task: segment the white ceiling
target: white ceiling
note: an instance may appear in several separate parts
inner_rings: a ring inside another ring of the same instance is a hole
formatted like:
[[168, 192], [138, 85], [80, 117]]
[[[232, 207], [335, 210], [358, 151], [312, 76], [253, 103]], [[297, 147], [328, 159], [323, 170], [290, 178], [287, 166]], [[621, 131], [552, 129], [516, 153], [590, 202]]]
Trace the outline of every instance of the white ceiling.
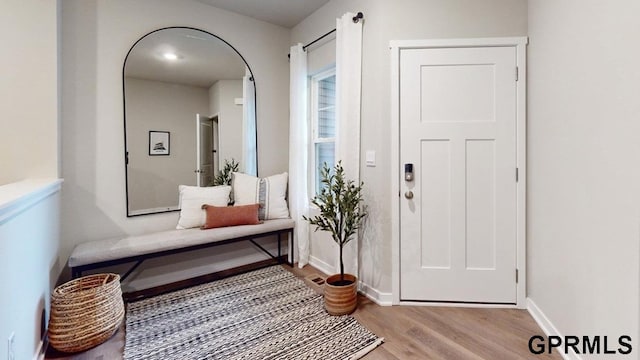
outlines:
[[196, 0], [196, 1], [229, 11], [288, 28], [291, 28], [328, 2], [330, 0]]
[[[181, 28], [173, 28], [152, 33], [136, 44], [129, 55], [126, 62], [125, 75], [130, 77], [203, 87], [209, 87], [219, 79], [241, 79], [245, 72], [245, 64], [239, 55], [228, 45], [213, 35], [201, 31]], [[205, 4], [281, 26], [290, 29], [330, 0], [194, 0]], [[176, 52], [180, 58], [175, 61], [167, 61], [161, 56], [166, 51]]]
[[[246, 71], [245, 63], [235, 50], [218, 38], [208, 33], [198, 30], [183, 28], [169, 28], [151, 33], [138, 42], [127, 57], [125, 71], [125, 76], [149, 80], [204, 87], [209, 87], [218, 80], [242, 79]], [[165, 52], [172, 52], [178, 55], [178, 59], [170, 62], [162, 57]]]

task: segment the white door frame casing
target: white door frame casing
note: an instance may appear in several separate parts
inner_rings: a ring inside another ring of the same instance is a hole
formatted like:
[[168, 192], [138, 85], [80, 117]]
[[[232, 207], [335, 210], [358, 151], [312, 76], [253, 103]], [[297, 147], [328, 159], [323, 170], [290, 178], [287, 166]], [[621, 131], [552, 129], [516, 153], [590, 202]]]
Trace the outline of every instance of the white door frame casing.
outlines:
[[[526, 46], [528, 42], [527, 37], [509, 37], [503, 38], [445, 39], [421, 40], [395, 40], [390, 42], [391, 58], [391, 197], [391, 237], [392, 259], [392, 283], [393, 305], [422, 305], [488, 307], [526, 308], [526, 180], [527, 176], [526, 167]], [[518, 181], [516, 185], [517, 216], [516, 225], [516, 264], [518, 271], [518, 281], [516, 285], [517, 298], [515, 306], [511, 305], [470, 304], [464, 303], [410, 302], [400, 301], [400, 194], [401, 176], [400, 143], [400, 54], [403, 49], [456, 48], [463, 47], [516, 47], [517, 73], [513, 74], [519, 78], [516, 84], [516, 132], [517, 154], [516, 165], [518, 169]]]

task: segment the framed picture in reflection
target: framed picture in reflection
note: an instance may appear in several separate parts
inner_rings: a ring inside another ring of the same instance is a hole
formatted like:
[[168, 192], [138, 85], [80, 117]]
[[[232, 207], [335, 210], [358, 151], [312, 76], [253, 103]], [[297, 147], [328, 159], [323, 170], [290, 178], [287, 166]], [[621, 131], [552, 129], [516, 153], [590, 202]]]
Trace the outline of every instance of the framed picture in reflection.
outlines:
[[170, 132], [166, 131], [149, 131], [149, 156], [170, 155]]

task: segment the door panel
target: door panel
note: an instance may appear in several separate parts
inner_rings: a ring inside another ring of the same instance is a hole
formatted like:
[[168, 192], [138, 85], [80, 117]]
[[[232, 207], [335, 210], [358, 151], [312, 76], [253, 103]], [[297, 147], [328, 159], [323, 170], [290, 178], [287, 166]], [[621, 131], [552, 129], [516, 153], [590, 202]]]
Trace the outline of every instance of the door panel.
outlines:
[[[428, 122], [491, 121], [495, 120], [494, 107], [494, 75], [495, 70], [493, 65], [483, 64], [450, 64], [452, 65], [421, 66], [421, 81], [423, 93], [421, 97], [421, 121]], [[438, 84], [458, 84], [458, 87], [443, 87]], [[469, 99], [460, 107], [459, 98]]]
[[408, 301], [447, 301], [493, 303], [516, 303], [515, 265], [516, 259], [516, 77], [516, 51], [514, 47], [478, 47], [466, 48], [403, 49], [400, 54], [400, 162], [414, 164], [414, 181], [402, 181], [403, 192], [412, 191], [412, 199], [402, 197], [400, 208], [400, 299]]
[[213, 119], [197, 114], [196, 117], [196, 153], [197, 167], [195, 171], [197, 177], [196, 182], [197, 186], [211, 186], [212, 184], [214, 173], [214, 157], [215, 153], [214, 140], [214, 126]]
[[465, 265], [467, 269], [495, 269], [495, 228], [496, 222], [495, 215], [495, 140], [467, 140], [466, 145], [466, 230], [466, 261]]
[[424, 190], [413, 196], [420, 196], [420, 200], [422, 232], [432, 235], [423, 239], [421, 246], [421, 268], [450, 268], [451, 264], [451, 208], [450, 185], [451, 181], [450, 170], [451, 146], [450, 141], [442, 140], [421, 141], [421, 181], [420, 188]]

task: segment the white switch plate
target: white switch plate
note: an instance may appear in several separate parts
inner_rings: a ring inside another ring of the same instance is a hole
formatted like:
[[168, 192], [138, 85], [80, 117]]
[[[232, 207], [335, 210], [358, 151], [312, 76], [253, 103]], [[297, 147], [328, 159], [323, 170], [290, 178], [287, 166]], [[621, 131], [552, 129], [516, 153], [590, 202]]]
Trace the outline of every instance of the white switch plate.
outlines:
[[376, 165], [376, 155], [374, 150], [370, 150], [366, 151], [366, 166], [369, 167], [375, 167]]

